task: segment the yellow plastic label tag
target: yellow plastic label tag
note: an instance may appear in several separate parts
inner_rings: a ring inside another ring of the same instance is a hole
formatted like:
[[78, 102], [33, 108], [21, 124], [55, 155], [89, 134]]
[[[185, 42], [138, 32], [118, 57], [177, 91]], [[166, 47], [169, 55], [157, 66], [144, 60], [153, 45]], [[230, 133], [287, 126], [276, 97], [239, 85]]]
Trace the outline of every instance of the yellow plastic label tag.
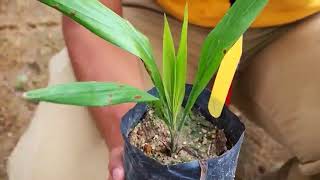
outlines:
[[243, 37], [241, 36], [237, 42], [233, 45], [225, 55], [220, 65], [214, 84], [212, 90], [211, 96], [209, 100], [209, 108], [208, 106], [209, 111], [213, 117], [218, 118], [221, 114], [223, 107], [225, 103], [228, 92], [232, 82], [232, 80], [236, 71], [242, 52], [242, 45]]

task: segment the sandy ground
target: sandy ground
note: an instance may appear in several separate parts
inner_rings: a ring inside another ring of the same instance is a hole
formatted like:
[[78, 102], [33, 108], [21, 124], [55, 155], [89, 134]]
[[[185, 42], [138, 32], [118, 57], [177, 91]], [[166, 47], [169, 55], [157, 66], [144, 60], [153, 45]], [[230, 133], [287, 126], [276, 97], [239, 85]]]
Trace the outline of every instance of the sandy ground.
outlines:
[[[60, 15], [56, 12], [33, 0], [0, 0], [0, 180], [7, 180], [6, 169], [6, 164], [7, 158], [13, 148], [21, 135], [27, 127], [36, 105], [24, 101], [20, 96], [23, 91], [39, 87], [45, 86], [47, 81], [47, 63], [51, 56], [60, 50], [63, 46], [63, 41], [61, 32]], [[245, 121], [247, 128], [246, 139], [242, 149], [238, 169], [238, 174], [241, 179], [255, 179], [262, 174], [280, 166], [283, 161], [288, 158], [288, 154], [283, 147], [278, 144], [273, 140], [261, 129], [249, 121]]]
[[34, 109], [35, 105], [27, 102], [20, 98], [21, 92], [28, 89], [45, 86], [47, 81], [47, 63], [50, 57], [63, 47], [63, 43], [59, 21], [60, 17], [58, 13], [45, 7], [38, 2], [33, 0], [0, 0], [0, 100], [0, 180], [7, 180], [5, 166], [7, 158], [17, 141], [27, 126]]

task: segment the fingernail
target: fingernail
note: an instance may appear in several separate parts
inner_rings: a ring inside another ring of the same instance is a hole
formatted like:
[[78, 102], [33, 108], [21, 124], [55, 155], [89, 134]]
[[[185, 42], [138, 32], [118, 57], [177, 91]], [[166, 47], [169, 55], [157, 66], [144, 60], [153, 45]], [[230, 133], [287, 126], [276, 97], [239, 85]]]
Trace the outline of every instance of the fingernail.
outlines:
[[115, 168], [112, 173], [113, 180], [116, 180], [124, 178], [123, 177], [123, 170], [120, 168]]

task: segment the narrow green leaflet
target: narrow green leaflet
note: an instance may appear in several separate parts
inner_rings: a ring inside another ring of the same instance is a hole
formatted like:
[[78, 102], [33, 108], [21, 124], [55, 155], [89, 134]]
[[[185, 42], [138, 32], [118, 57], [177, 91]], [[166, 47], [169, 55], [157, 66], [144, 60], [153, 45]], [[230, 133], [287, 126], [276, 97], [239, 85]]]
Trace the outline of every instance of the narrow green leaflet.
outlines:
[[159, 99], [143, 91], [133, 87], [126, 85], [118, 84], [114, 83], [94, 82], [76, 82], [72, 83], [56, 85], [46, 88], [30, 91], [24, 94], [24, 97], [29, 100], [38, 101], [43, 101], [56, 103], [61, 104], [65, 104], [83, 106], [105, 106], [124, 103], [131, 102], [142, 102], [155, 101]]
[[172, 37], [172, 36], [169, 25], [165, 14], [164, 16], [164, 21], [163, 42], [163, 83], [168, 104], [171, 111], [172, 111], [173, 103], [173, 96], [175, 80], [175, 66], [176, 60], [174, 44]]
[[46, 4], [60, 11], [74, 20], [105, 40], [141, 58], [154, 84], [159, 91], [159, 95], [163, 102], [167, 102], [165, 100], [163, 85], [161, 79], [161, 77], [156, 65], [149, 40], [141, 33], [134, 28], [128, 21], [122, 18], [111, 10], [106, 7], [97, 0], [40, 0], [41, 2]]
[[[268, 0], [236, 0], [232, 7], [228, 11], [223, 18], [213, 30], [209, 34], [205, 40], [201, 50], [199, 66], [196, 75], [192, 90], [185, 109], [184, 114], [184, 119], [191, 109], [197, 98], [208, 83], [218, 68], [224, 55], [247, 29], [264, 7], [267, 4]], [[179, 130], [183, 126], [184, 120], [179, 124]]]
[[167, 99], [171, 113], [171, 117], [169, 117], [171, 122], [171, 127], [176, 131], [177, 121], [177, 117], [180, 111], [182, 103], [184, 96], [186, 79], [187, 59], [187, 39], [188, 17], [188, 8], [186, 5], [184, 16], [184, 21], [182, 27], [181, 35], [177, 57], [176, 58], [175, 52], [174, 43], [168, 22], [166, 16], [164, 16], [164, 23], [163, 46], [163, 82]]
[[184, 18], [182, 27], [180, 40], [178, 52], [176, 61], [175, 72], [174, 96], [174, 104], [175, 106], [173, 108], [175, 113], [174, 115], [174, 119], [176, 119], [181, 107], [185, 92], [185, 88], [187, 73], [187, 48], [188, 18], [188, 5], [186, 5], [184, 14]]

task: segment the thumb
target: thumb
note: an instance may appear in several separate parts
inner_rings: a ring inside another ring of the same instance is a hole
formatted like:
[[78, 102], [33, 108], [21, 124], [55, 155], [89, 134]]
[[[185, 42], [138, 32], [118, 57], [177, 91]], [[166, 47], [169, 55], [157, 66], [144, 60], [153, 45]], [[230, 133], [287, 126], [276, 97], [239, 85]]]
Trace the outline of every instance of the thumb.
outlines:
[[112, 180], [124, 180], [125, 173], [124, 172], [122, 155], [123, 151], [123, 148], [116, 148], [112, 150], [111, 150], [109, 162], [109, 166], [110, 178]]
[[112, 180], [123, 180], [124, 178], [124, 171], [122, 167], [116, 167], [118, 168], [114, 168], [112, 171]]

